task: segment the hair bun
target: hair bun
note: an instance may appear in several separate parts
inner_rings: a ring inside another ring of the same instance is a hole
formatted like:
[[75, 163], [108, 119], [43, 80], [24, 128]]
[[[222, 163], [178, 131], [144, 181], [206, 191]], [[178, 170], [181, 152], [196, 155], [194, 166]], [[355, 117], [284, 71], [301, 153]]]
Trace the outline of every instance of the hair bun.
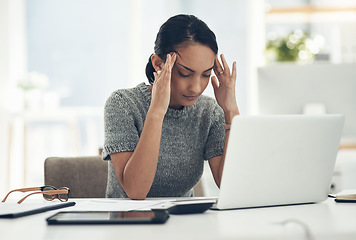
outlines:
[[152, 53], [148, 60], [148, 62], [146, 66], [146, 75], [148, 79], [150, 84], [154, 84], [153, 83], [155, 79], [154, 78], [153, 72], [155, 72], [155, 70], [153, 66], [151, 58], [153, 54]]

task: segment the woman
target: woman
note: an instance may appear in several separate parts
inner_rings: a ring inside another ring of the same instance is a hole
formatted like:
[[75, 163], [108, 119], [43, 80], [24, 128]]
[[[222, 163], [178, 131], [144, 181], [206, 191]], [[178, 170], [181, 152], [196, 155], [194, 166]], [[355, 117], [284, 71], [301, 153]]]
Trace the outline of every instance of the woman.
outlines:
[[[199, 181], [203, 172], [204, 160], [208, 160], [216, 185], [220, 185], [227, 143], [229, 135], [229, 127], [233, 117], [239, 114], [235, 96], [236, 66], [234, 61], [231, 73], [223, 54], [220, 62], [217, 57], [218, 48], [215, 36], [205, 23], [192, 15], [177, 15], [167, 20], [160, 28], [155, 43], [154, 54], [150, 57], [146, 68], [146, 72], [150, 85], [141, 84], [134, 88], [115, 91], [108, 99], [105, 106], [105, 140], [103, 158], [109, 162], [107, 197], [128, 197], [132, 199], [144, 199], [148, 197], [182, 197], [193, 196], [193, 188]], [[216, 100], [202, 95], [209, 82], [213, 70], [216, 76], [211, 77], [211, 83], [213, 87]]]

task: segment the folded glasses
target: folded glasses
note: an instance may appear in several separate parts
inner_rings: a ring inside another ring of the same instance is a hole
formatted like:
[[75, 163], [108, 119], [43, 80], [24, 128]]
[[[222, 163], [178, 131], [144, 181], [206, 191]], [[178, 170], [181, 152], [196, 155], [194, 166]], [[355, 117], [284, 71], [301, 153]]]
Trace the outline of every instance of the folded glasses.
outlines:
[[17, 202], [19, 204], [21, 203], [28, 197], [35, 194], [43, 194], [44, 199], [48, 201], [51, 201], [57, 198], [61, 201], [64, 202], [68, 201], [69, 193], [70, 193], [70, 189], [66, 187], [55, 188], [54, 186], [44, 186], [40, 187], [36, 187], [26, 188], [16, 189], [9, 192], [1, 202], [5, 202], [9, 195], [13, 192], [21, 192], [36, 191], [38, 192], [34, 192], [27, 195]]

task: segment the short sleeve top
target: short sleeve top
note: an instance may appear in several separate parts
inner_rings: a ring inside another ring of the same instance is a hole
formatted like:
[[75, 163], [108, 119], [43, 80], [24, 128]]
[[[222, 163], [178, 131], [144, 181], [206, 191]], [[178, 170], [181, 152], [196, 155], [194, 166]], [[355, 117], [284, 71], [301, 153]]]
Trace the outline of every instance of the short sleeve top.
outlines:
[[[158, 163], [154, 180], [147, 197], [177, 197], [192, 196], [192, 189], [199, 181], [203, 172], [204, 161], [223, 154], [225, 132], [223, 128], [224, 120], [224, 115], [222, 110], [213, 98], [202, 95], [197, 100], [192, 106], [184, 107], [180, 110], [168, 109], [163, 121]], [[105, 107], [105, 139], [103, 153], [103, 160], [110, 160], [110, 154], [119, 152], [130, 151], [134, 151], [140, 137], [151, 100], [151, 92], [145, 84], [141, 83], [137, 87], [129, 89], [123, 89], [113, 92], [106, 102]], [[106, 195], [109, 197], [118, 198], [127, 197], [117, 178], [111, 162], [109, 162], [108, 182]]]

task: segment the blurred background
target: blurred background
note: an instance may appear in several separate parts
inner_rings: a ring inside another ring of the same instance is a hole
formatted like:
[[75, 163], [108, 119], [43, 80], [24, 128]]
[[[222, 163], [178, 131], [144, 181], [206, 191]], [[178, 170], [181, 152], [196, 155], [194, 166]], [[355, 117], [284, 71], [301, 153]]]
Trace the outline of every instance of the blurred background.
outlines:
[[[205, 21], [216, 34], [220, 53], [224, 53], [229, 63], [236, 61], [238, 70], [237, 99], [242, 115], [267, 114], [309, 114], [342, 113], [347, 116], [333, 181], [333, 191], [356, 187], [356, 2], [352, 0], [218, 0], [60, 0], [0, 0], [0, 194], [4, 195], [10, 189], [28, 186], [43, 186], [43, 162], [49, 156], [81, 156], [98, 155], [104, 141], [103, 126], [103, 107], [108, 96], [116, 89], [133, 87], [142, 82], [146, 82], [145, 69], [148, 58], [153, 52], [154, 41], [159, 28], [168, 18], [179, 13], [192, 14]], [[216, 196], [217, 192], [208, 170], [203, 176], [206, 195]], [[210, 85], [204, 94], [214, 96]]]

